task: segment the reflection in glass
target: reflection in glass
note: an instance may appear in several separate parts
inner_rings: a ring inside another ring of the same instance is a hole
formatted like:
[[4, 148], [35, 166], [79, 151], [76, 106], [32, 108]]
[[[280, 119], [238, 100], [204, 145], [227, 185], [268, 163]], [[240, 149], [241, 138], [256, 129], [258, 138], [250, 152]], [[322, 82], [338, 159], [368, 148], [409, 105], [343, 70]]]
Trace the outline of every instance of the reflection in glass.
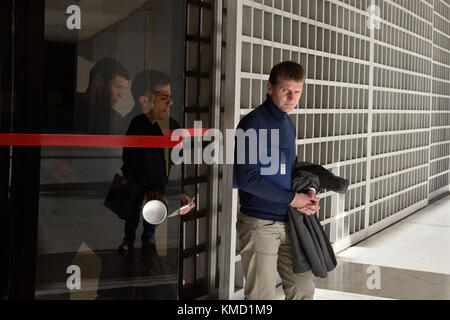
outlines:
[[[66, 22], [72, 16], [65, 11], [72, 2], [47, 0], [45, 18], [45, 73], [46, 102], [43, 114], [44, 133], [57, 133], [99, 135], [126, 135], [135, 119], [148, 120], [145, 113], [154, 107], [155, 94], [162, 86], [152, 87], [155, 74], [167, 74], [169, 81], [172, 102], [165, 115], [156, 122], [160, 136], [166, 130], [180, 127], [183, 97], [184, 25], [184, 3], [176, 0], [153, 1], [135, 0], [126, 1], [94, 0], [77, 2], [81, 15], [81, 29], [68, 30]], [[176, 299], [178, 295], [178, 270], [179, 216], [168, 218], [156, 228], [151, 225], [153, 250], [143, 250], [141, 241], [135, 241], [133, 252], [118, 251], [124, 237], [125, 222], [105, 207], [103, 203], [115, 173], [126, 175], [123, 169], [122, 148], [44, 147], [41, 156], [40, 191], [36, 293], [36, 299]], [[159, 190], [166, 199], [169, 213], [180, 207], [181, 168], [170, 164], [168, 149], [143, 150], [129, 149], [140, 157], [140, 152], [157, 153], [163, 175], [167, 180], [163, 189]], [[149, 225], [141, 223], [140, 202], [136, 210], [138, 222], [134, 221], [136, 239], [149, 230]], [[146, 189], [153, 189], [147, 180]], [[145, 131], [141, 134], [156, 134]]]

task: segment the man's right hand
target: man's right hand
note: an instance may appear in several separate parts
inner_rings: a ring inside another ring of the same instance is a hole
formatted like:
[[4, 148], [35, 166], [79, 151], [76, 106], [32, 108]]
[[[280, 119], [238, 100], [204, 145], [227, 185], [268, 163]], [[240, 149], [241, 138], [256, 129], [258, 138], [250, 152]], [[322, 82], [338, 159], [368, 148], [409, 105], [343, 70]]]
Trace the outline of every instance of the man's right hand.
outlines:
[[320, 206], [318, 205], [309, 205], [307, 206], [302, 208], [296, 209], [300, 212], [307, 215], [312, 215], [316, 213], [320, 208]]
[[302, 208], [308, 205], [312, 205], [312, 197], [309, 196], [309, 195], [302, 193], [296, 193], [296, 194], [290, 205], [291, 206], [298, 209], [301, 208]]
[[319, 205], [318, 204], [320, 200], [318, 197], [301, 193], [296, 193], [296, 194], [293, 200], [290, 205], [291, 206], [295, 208], [302, 213], [309, 215], [313, 214], [320, 209]]

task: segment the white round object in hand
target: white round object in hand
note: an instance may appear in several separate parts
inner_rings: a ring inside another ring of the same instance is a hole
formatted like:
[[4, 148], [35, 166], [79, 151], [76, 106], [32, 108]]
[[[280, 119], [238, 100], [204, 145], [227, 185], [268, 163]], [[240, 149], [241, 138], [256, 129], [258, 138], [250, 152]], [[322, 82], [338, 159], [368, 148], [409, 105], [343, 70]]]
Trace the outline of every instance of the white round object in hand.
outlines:
[[158, 200], [152, 200], [147, 202], [144, 206], [142, 211], [143, 217], [148, 223], [155, 225], [162, 223], [165, 219], [167, 215], [167, 208], [163, 202]]

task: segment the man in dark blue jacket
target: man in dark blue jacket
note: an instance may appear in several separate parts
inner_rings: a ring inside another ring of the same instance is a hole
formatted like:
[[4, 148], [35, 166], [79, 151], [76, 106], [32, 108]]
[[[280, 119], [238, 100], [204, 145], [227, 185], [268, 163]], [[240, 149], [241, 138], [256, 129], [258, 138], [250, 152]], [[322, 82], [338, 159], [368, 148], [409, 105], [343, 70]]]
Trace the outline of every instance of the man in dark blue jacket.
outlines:
[[296, 275], [293, 271], [290, 237], [287, 226], [287, 214], [289, 206], [296, 208], [299, 214], [313, 215], [319, 208], [319, 199], [315, 195], [315, 190], [311, 188], [307, 194], [291, 192], [291, 174], [296, 162], [296, 129], [288, 114], [298, 104], [303, 88], [305, 73], [302, 67], [297, 62], [287, 61], [274, 66], [269, 77], [267, 100], [260, 106], [247, 115], [240, 121], [236, 131], [235, 161], [234, 170], [234, 184], [239, 188], [240, 210], [238, 217], [237, 226], [244, 276], [246, 281], [244, 290], [246, 299], [276, 299], [276, 273], [278, 272], [283, 282], [283, 287], [286, 299], [312, 299], [314, 294], [313, 275], [310, 271]]

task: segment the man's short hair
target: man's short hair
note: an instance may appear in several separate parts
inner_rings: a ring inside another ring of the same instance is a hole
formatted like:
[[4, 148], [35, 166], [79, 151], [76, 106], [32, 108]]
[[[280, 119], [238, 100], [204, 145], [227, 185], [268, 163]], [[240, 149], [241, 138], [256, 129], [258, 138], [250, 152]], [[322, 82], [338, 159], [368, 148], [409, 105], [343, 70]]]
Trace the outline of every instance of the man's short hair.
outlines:
[[304, 81], [305, 77], [305, 72], [302, 66], [298, 63], [294, 61], [285, 61], [278, 64], [273, 67], [270, 74], [269, 81], [274, 86], [278, 84], [281, 78], [288, 80], [293, 80], [299, 82]]
[[129, 81], [129, 72], [121, 63], [114, 59], [110, 57], [105, 57], [98, 61], [90, 71], [89, 80], [89, 87], [93, 82], [95, 75], [101, 75], [105, 83], [111, 80], [116, 76], [120, 76]]
[[165, 85], [170, 84], [171, 80], [169, 76], [165, 73], [157, 70], [145, 69], [136, 75], [133, 81], [131, 87], [131, 91], [136, 104], [139, 102], [139, 97], [144, 96], [148, 97], [155, 92], [156, 87]]

